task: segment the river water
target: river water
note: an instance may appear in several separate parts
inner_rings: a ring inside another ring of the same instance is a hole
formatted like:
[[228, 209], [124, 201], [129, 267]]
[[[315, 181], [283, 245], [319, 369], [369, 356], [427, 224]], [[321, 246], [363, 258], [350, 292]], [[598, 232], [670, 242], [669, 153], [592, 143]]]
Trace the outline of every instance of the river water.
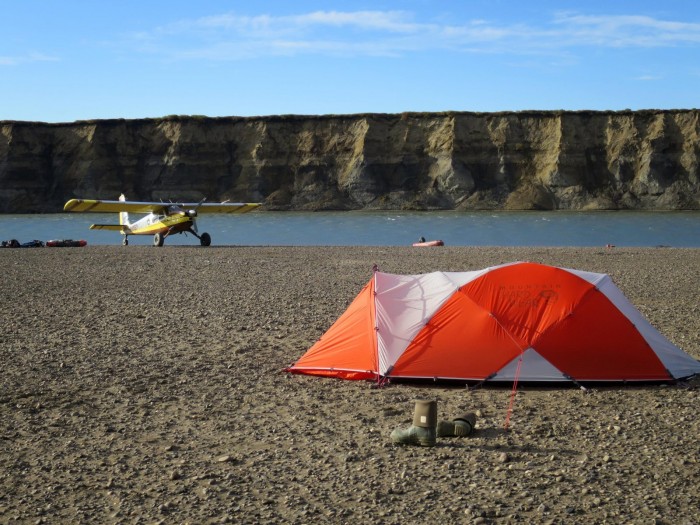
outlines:
[[[417, 241], [421, 236], [428, 240], [439, 239], [451, 246], [603, 246], [607, 245], [645, 247], [663, 246], [680, 247], [700, 247], [700, 212], [643, 212], [629, 211], [607, 212], [494, 212], [490, 211], [472, 212], [396, 212], [266, 212], [257, 211], [243, 215], [203, 215], [198, 220], [199, 231], [210, 233], [213, 245], [268, 245], [405, 246]], [[91, 223], [117, 223], [117, 214], [60, 214], [0, 215], [0, 240], [17, 239], [22, 243], [35, 239], [44, 241], [52, 239], [84, 239], [91, 245], [121, 244], [122, 236], [117, 232], [88, 229]], [[197, 245], [199, 240], [190, 235], [181, 234], [166, 240], [166, 245]], [[152, 236], [129, 236], [130, 245], [151, 244]]]

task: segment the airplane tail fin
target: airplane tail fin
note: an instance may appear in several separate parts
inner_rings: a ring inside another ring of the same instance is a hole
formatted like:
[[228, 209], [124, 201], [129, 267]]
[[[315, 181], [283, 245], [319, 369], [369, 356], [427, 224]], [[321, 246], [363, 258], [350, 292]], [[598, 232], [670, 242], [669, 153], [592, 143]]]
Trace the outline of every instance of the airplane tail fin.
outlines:
[[[130, 226], [128, 214], [128, 213], [124, 211], [119, 213], [119, 224], [128, 227]], [[118, 200], [123, 202], [126, 201], [125, 195], [121, 194]]]

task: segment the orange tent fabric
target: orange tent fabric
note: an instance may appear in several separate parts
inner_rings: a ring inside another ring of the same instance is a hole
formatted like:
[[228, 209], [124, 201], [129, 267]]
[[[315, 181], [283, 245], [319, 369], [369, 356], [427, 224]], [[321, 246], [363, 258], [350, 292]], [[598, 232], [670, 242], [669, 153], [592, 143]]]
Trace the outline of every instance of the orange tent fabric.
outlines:
[[429, 274], [403, 276], [377, 272], [344, 313], [310, 350], [289, 368], [288, 372], [353, 379], [410, 378], [453, 379], [479, 381], [514, 381], [517, 369], [521, 381], [668, 381], [700, 373], [700, 363], [671, 343], [648, 323], [606, 275], [531, 263], [512, 263], [473, 272], [436, 272]]
[[374, 306], [374, 283], [372, 279], [363, 289], [347, 309], [325, 334], [321, 341], [308, 350], [304, 357], [304, 370], [306, 374], [334, 377], [341, 377], [347, 379], [369, 379], [375, 377], [377, 368], [376, 349], [376, 343], [372, 322]]

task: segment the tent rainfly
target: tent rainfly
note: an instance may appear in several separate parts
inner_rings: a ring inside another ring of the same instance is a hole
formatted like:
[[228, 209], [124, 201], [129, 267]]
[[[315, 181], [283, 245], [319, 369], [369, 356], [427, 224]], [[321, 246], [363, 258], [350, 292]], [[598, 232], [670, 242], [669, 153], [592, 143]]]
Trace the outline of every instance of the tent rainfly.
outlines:
[[586, 382], [636, 382], [672, 381], [700, 374], [700, 362], [682, 351], [657, 331], [626, 298], [607, 275], [525, 262], [517, 262], [469, 272], [439, 272], [417, 275], [399, 275], [377, 272], [336, 322], [297, 362], [287, 368], [287, 372], [356, 380], [419, 379], [479, 381]]

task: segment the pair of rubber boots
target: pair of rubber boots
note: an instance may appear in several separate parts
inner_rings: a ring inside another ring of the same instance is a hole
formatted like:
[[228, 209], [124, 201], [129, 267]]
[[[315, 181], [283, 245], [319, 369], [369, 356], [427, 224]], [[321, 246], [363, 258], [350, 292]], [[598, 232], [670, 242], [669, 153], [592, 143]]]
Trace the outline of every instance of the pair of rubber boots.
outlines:
[[410, 427], [403, 429], [395, 429], [391, 434], [391, 439], [394, 443], [405, 445], [435, 446], [437, 437], [464, 437], [472, 433], [476, 420], [475, 414], [467, 413], [451, 421], [437, 421], [437, 401], [417, 400], [415, 404], [413, 422]]

